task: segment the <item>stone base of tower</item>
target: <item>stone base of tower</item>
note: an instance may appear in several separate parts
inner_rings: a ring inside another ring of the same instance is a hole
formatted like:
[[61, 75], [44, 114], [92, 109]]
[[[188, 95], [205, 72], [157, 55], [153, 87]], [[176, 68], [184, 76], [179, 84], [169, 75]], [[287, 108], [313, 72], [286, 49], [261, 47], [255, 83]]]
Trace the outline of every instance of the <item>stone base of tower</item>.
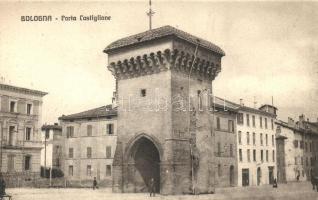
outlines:
[[113, 193], [121, 193], [123, 192], [122, 175], [122, 166], [117, 166], [119, 165], [115, 166], [113, 164], [113, 170], [112, 168], [113, 173], [113, 177], [112, 190]]
[[[164, 195], [192, 194], [191, 173], [191, 168], [189, 165], [179, 164], [164, 163], [160, 165], [160, 190], [155, 192]], [[130, 165], [122, 166], [113, 166], [113, 184], [112, 189], [113, 193], [145, 193], [149, 192], [148, 186], [144, 183], [142, 178], [135, 169], [135, 165]]]

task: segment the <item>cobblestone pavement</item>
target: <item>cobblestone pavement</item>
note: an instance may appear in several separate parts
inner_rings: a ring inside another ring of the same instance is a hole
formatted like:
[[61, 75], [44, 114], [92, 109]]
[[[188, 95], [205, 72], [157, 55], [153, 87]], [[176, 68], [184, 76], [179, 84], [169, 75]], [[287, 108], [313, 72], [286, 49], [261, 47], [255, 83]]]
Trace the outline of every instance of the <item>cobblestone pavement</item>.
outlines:
[[275, 189], [268, 185], [256, 187], [246, 187], [242, 188], [238, 187], [232, 188], [220, 188], [216, 190], [216, 194], [204, 195], [195, 195], [197, 196], [190, 195], [166, 196], [158, 195], [155, 197], [149, 197], [148, 194], [143, 193], [133, 194], [113, 194], [110, 189], [100, 189], [96, 190], [88, 189], [44, 189], [22, 188], [17, 188], [7, 189], [7, 193], [13, 196], [13, 200], [107, 200], [105, 199], [114, 200], [139, 200], [143, 199], [184, 200], [190, 200], [194, 199], [205, 200], [218, 200], [235, 199], [244, 200], [248, 199], [255, 200], [253, 199], [270, 200], [274, 199], [285, 200], [318, 200], [318, 192], [313, 190], [310, 183], [306, 182], [304, 183], [292, 183], [279, 185], [277, 189]]

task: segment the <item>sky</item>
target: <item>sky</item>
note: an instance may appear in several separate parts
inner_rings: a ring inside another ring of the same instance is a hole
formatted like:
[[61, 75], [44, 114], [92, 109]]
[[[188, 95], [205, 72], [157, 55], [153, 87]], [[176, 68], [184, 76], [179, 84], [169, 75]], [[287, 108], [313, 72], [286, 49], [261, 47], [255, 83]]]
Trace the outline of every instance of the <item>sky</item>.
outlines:
[[[226, 54], [222, 59], [222, 70], [213, 83], [214, 93], [219, 96], [238, 103], [239, 99], [243, 99], [245, 105], [253, 107], [254, 98], [258, 106], [265, 104], [271, 104], [273, 95], [274, 104], [278, 109], [278, 118], [286, 121], [289, 116], [297, 119], [299, 115], [303, 114], [312, 121], [317, 121], [318, 115], [318, 11], [318, 2], [253, 2], [165, 1], [152, 0], [155, 13], [153, 20], [153, 29], [165, 25], [170, 25], [214, 43], [222, 48]], [[110, 103], [115, 84], [114, 78], [107, 69], [107, 55], [102, 52], [107, 45], [117, 39], [148, 30], [148, 19], [146, 15], [148, 8], [148, 1], [90, 2], [10, 2], [0, 1], [0, 77], [4, 77], [3, 83], [44, 91], [50, 93], [43, 98], [42, 119], [43, 123], [55, 123], [62, 114], [70, 114], [105, 105]], [[62, 16], [97, 15], [111, 15], [111, 21], [90, 22], [74, 21], [30, 22], [22, 22], [20, 18], [27, 15], [51, 15], [58, 18]]]

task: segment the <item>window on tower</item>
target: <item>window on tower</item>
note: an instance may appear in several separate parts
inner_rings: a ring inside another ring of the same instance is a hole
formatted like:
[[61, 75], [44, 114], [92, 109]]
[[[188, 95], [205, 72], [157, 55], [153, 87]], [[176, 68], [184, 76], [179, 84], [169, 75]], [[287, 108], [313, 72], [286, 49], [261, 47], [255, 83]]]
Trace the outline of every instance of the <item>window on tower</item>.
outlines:
[[145, 97], [146, 95], [146, 89], [141, 89], [140, 91], [140, 95], [141, 97]]

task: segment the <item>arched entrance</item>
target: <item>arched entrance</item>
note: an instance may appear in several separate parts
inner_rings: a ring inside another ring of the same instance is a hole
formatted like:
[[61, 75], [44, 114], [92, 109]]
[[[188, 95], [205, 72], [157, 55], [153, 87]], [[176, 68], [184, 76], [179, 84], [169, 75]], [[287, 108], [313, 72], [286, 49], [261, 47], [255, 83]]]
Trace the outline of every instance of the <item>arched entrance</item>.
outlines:
[[134, 164], [134, 174], [131, 181], [133, 182], [135, 188], [135, 192], [148, 192], [149, 185], [151, 178], [154, 178], [156, 192], [159, 193], [160, 191], [160, 155], [158, 150], [155, 144], [149, 138], [145, 137], [141, 137], [135, 141], [131, 146], [130, 153], [130, 159]]
[[261, 169], [259, 166], [257, 169], [257, 185], [260, 185], [261, 181]]
[[234, 186], [234, 167], [232, 164], [230, 167], [230, 186]]

